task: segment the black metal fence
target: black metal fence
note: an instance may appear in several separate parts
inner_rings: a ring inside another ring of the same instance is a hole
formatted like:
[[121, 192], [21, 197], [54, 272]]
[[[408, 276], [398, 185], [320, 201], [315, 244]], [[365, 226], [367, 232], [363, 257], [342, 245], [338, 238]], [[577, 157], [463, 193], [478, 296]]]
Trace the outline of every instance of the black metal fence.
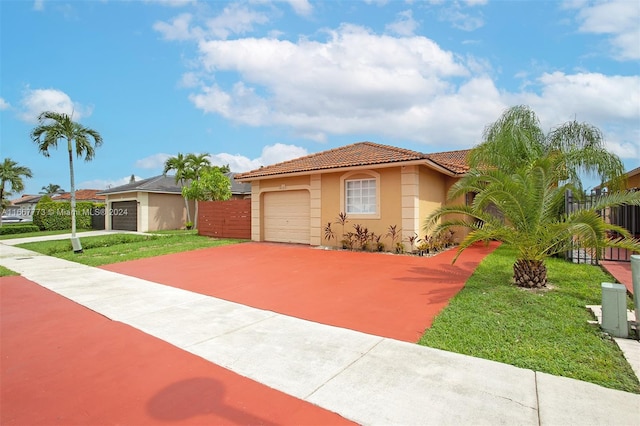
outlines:
[[95, 207], [91, 209], [91, 226], [93, 230], [105, 230], [105, 211], [106, 213], [105, 207]]
[[[614, 224], [622, 227], [628, 231], [632, 236], [636, 237], [640, 236], [640, 206], [636, 206], [622, 205], [624, 206], [606, 208], [598, 211], [599, 215], [608, 223]], [[619, 261], [624, 261], [629, 262], [631, 253], [624, 249], [614, 248], [607, 248], [602, 250], [599, 257], [594, 248], [579, 248], [577, 247], [566, 253], [567, 258], [575, 263], [583, 263], [598, 264], [598, 260]], [[601, 194], [595, 191], [580, 198], [576, 197], [569, 191], [565, 195], [565, 212], [568, 214], [581, 209], [592, 207], [601, 195]], [[615, 238], [618, 235], [610, 235]]]

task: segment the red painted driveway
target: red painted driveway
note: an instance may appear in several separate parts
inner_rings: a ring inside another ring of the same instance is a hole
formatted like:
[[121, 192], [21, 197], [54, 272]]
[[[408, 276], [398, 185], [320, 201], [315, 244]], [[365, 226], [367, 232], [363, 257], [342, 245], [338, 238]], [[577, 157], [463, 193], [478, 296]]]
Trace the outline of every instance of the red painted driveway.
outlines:
[[488, 246], [479, 244], [464, 251], [455, 264], [451, 264], [456, 250], [450, 250], [433, 257], [426, 257], [330, 250], [283, 244], [259, 243], [242, 243], [108, 265], [102, 268], [109, 270], [259, 308], [317, 322], [416, 343], [434, 318], [463, 286], [481, 260], [499, 245], [493, 242]]
[[330, 425], [353, 424], [338, 415], [245, 378], [124, 324], [110, 320], [21, 277], [2, 277], [0, 281], [0, 422], [3, 426], [18, 425], [219, 425], [279, 424]]

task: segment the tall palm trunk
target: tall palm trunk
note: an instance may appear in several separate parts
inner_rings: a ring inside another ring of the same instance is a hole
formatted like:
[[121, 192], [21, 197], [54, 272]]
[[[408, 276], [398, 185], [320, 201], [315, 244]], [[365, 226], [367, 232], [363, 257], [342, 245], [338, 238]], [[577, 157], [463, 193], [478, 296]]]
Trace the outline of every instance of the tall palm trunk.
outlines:
[[76, 205], [75, 184], [73, 164], [73, 158], [71, 146], [71, 142], [69, 142], [69, 147], [68, 154], [69, 152], [70, 175], [70, 182], [71, 210], [70, 214], [71, 214], [71, 228], [72, 233], [71, 238], [76, 238]]
[[517, 259], [513, 267], [514, 271], [514, 280], [516, 285], [520, 287], [531, 288], [541, 288], [546, 287], [547, 281], [547, 270], [543, 261], [537, 260]]
[[[187, 222], [191, 222], [191, 216], [190, 209], [189, 205], [188, 198], [183, 195], [187, 216]], [[181, 184], [181, 188], [184, 188], [185, 184], [184, 178], [180, 180]]]

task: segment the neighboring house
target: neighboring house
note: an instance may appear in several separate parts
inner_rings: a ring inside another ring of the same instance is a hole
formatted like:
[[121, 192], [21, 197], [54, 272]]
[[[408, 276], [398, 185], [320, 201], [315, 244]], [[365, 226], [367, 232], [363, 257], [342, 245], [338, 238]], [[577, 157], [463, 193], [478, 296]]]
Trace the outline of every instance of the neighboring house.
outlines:
[[[10, 216], [17, 216], [27, 220], [31, 220], [37, 204], [44, 195], [40, 194], [41, 195], [24, 195], [19, 199], [13, 200], [11, 205], [5, 209], [5, 215]], [[104, 203], [105, 200], [105, 196], [96, 194], [101, 190], [76, 190], [76, 201], [87, 201], [100, 203]], [[70, 193], [66, 192], [50, 195], [52, 201], [70, 201]]]
[[[608, 209], [609, 221], [623, 227], [629, 231], [631, 235], [637, 238], [640, 238], [640, 206], [626, 205]], [[625, 174], [626, 180], [626, 189], [630, 191], [640, 191], [640, 166], [630, 171]]]
[[640, 167], [638, 167], [626, 173], [627, 183], [626, 187], [629, 189], [640, 190]]
[[43, 195], [22, 195], [22, 197], [18, 199], [11, 202], [11, 205], [6, 208], [3, 214], [9, 216], [16, 216], [22, 218], [26, 220], [31, 220], [37, 204]]
[[[466, 162], [467, 150], [463, 150], [429, 154], [368, 142], [361, 142], [268, 166], [237, 175], [235, 179], [252, 184], [252, 240], [309, 244], [315, 246], [336, 244], [325, 239], [324, 227], [329, 223], [340, 241], [343, 229], [334, 222], [341, 212], [347, 213], [348, 221], [343, 232], [353, 231], [353, 224], [359, 224], [378, 235], [384, 235], [393, 224], [402, 231], [402, 241], [414, 235], [424, 236], [422, 229], [424, 219], [435, 209], [446, 203], [448, 190], [468, 169]], [[385, 243], [390, 248], [388, 238]], [[460, 203], [463, 199], [454, 201]]]
[[[83, 189], [81, 190], [76, 190], [75, 195], [76, 202], [83, 202], [104, 203], [106, 198], [104, 195], [98, 195], [102, 190], [90, 189]], [[65, 201], [69, 202], [71, 199], [71, 192], [63, 192], [58, 194], [51, 196], [52, 201]]]
[[[159, 230], [178, 229], [184, 227], [187, 220], [187, 216], [184, 199], [181, 194], [181, 188], [172, 175], [160, 175], [154, 177], [103, 190], [98, 193], [106, 197], [105, 226], [107, 230], [128, 230], [144, 232]], [[233, 178], [235, 173], [228, 173], [232, 184], [232, 197], [237, 198], [250, 197], [251, 193], [250, 185], [238, 183]], [[189, 208], [192, 215], [195, 211], [195, 202], [189, 201]]]

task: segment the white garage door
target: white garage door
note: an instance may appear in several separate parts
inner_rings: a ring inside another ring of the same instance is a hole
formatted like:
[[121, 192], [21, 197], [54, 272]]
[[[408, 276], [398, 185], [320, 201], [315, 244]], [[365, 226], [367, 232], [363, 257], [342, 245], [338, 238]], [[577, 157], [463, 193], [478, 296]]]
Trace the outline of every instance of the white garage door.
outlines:
[[310, 244], [310, 196], [308, 191], [301, 190], [299, 191], [269, 192], [264, 194], [264, 241]]

